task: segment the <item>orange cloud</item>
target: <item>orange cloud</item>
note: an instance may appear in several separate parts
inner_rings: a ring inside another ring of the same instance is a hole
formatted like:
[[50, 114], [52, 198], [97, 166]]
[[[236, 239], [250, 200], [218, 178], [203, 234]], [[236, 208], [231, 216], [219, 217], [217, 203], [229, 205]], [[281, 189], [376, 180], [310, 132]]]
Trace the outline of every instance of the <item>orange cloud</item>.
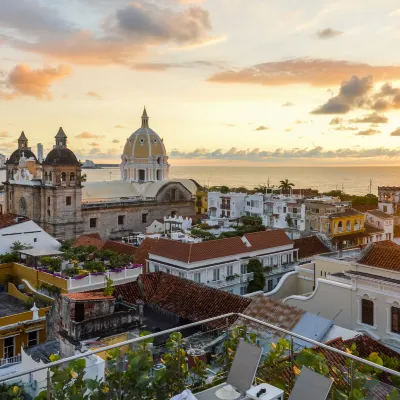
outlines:
[[216, 73], [207, 79], [209, 82], [226, 83], [259, 84], [260, 85], [275, 86], [299, 84], [306, 84], [314, 86], [327, 86], [335, 84], [339, 84], [350, 76], [355, 75], [372, 75], [375, 81], [380, 81], [388, 79], [400, 79], [400, 66], [373, 66], [368, 64], [358, 63], [354, 63], [342, 60], [338, 61], [326, 59], [319, 59], [299, 58], [278, 62], [269, 62], [238, 70], [227, 70]]
[[80, 135], [74, 136], [78, 139], [96, 139], [103, 138], [106, 136], [104, 135], [100, 135], [96, 134], [86, 131], [83, 132], [79, 134]]
[[124, 129], [126, 128], [122, 125], [118, 124], [114, 126], [114, 128], [123, 129]]
[[10, 135], [8, 133], [8, 132], [3, 131], [5, 132], [0, 132], [0, 136], [1, 138], [10, 137]]
[[93, 142], [89, 143], [89, 145], [95, 147], [99, 147], [100, 145], [100, 144], [96, 142]]
[[56, 68], [48, 67], [41, 69], [31, 69], [27, 64], [20, 64], [15, 66], [13, 70], [6, 76], [6, 88], [10, 91], [0, 92], [0, 98], [7, 100], [11, 100], [17, 97], [24, 96], [34, 97], [38, 99], [44, 99], [48, 100], [52, 98], [50, 91], [51, 84], [58, 80], [63, 79], [70, 75], [72, 71], [71, 67], [64, 65], [60, 65]]
[[101, 98], [101, 96], [97, 93], [93, 91], [89, 91], [85, 94], [90, 97]]

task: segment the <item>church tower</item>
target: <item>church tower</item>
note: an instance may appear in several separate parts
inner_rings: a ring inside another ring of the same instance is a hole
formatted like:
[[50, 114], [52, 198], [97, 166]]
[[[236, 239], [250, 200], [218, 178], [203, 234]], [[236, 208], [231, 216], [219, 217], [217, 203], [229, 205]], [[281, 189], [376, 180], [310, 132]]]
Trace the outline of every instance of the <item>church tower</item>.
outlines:
[[81, 175], [81, 166], [75, 155], [71, 150], [67, 148], [67, 137], [62, 127], [60, 127], [55, 137], [55, 145], [42, 164], [43, 171], [42, 186], [41, 211], [41, 225], [51, 235], [58, 239], [70, 239], [76, 237], [83, 233], [82, 209], [81, 194], [82, 196]]

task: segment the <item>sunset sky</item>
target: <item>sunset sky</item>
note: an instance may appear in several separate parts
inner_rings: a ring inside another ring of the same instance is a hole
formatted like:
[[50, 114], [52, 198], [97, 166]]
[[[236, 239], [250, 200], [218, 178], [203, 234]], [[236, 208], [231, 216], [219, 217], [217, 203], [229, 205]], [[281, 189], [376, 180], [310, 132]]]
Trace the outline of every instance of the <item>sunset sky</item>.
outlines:
[[150, 118], [150, 126], [163, 138], [173, 165], [400, 165], [400, 4], [398, 0], [280, 0], [137, 0], [0, 0], [0, 152], [8, 155], [15, 149], [18, 136], [23, 129], [34, 151], [38, 142], [43, 142], [46, 154], [52, 147], [60, 125], [69, 137], [69, 146], [83, 160], [88, 158], [97, 162], [119, 162], [122, 149], [127, 137], [140, 126], [140, 117], [145, 104]]

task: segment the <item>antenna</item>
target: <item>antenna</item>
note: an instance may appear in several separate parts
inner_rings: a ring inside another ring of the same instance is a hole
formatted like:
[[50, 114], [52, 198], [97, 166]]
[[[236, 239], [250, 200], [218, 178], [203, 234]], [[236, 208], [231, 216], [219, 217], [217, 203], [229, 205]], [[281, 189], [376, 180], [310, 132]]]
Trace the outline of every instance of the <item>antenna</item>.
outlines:
[[370, 178], [369, 190], [369, 194], [373, 193], [372, 192], [372, 179]]

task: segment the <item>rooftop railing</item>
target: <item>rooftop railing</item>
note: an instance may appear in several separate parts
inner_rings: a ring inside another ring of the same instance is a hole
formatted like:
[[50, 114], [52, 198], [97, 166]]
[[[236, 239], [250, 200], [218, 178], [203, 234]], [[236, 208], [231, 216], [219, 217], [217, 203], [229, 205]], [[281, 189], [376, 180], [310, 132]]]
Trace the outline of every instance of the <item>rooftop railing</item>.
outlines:
[[[319, 342], [261, 320], [238, 313], [230, 313], [155, 333], [151, 333], [119, 343], [105, 346], [4, 377], [0, 377], [0, 386], [5, 388], [17, 399], [34, 398], [40, 394], [40, 399], [117, 399], [124, 400], [133, 399], [166, 400], [189, 387], [195, 394], [224, 382], [233, 360], [240, 338], [263, 348], [263, 356], [258, 367], [254, 383], [265, 382], [282, 388], [287, 396], [291, 391], [301, 368], [306, 367], [333, 379], [332, 398], [355, 399], [367, 398], [384, 399], [398, 399], [398, 393], [395, 386], [400, 380], [400, 373], [384, 365], [397, 365], [394, 361], [380, 355], [379, 350], [371, 348], [372, 353], [365, 359], [357, 356], [357, 348], [352, 346], [343, 350]], [[157, 345], [155, 341], [169, 336], [168, 340]], [[204, 328], [201, 332], [192, 333], [194, 328]], [[314, 389], [310, 386], [310, 399]]]

